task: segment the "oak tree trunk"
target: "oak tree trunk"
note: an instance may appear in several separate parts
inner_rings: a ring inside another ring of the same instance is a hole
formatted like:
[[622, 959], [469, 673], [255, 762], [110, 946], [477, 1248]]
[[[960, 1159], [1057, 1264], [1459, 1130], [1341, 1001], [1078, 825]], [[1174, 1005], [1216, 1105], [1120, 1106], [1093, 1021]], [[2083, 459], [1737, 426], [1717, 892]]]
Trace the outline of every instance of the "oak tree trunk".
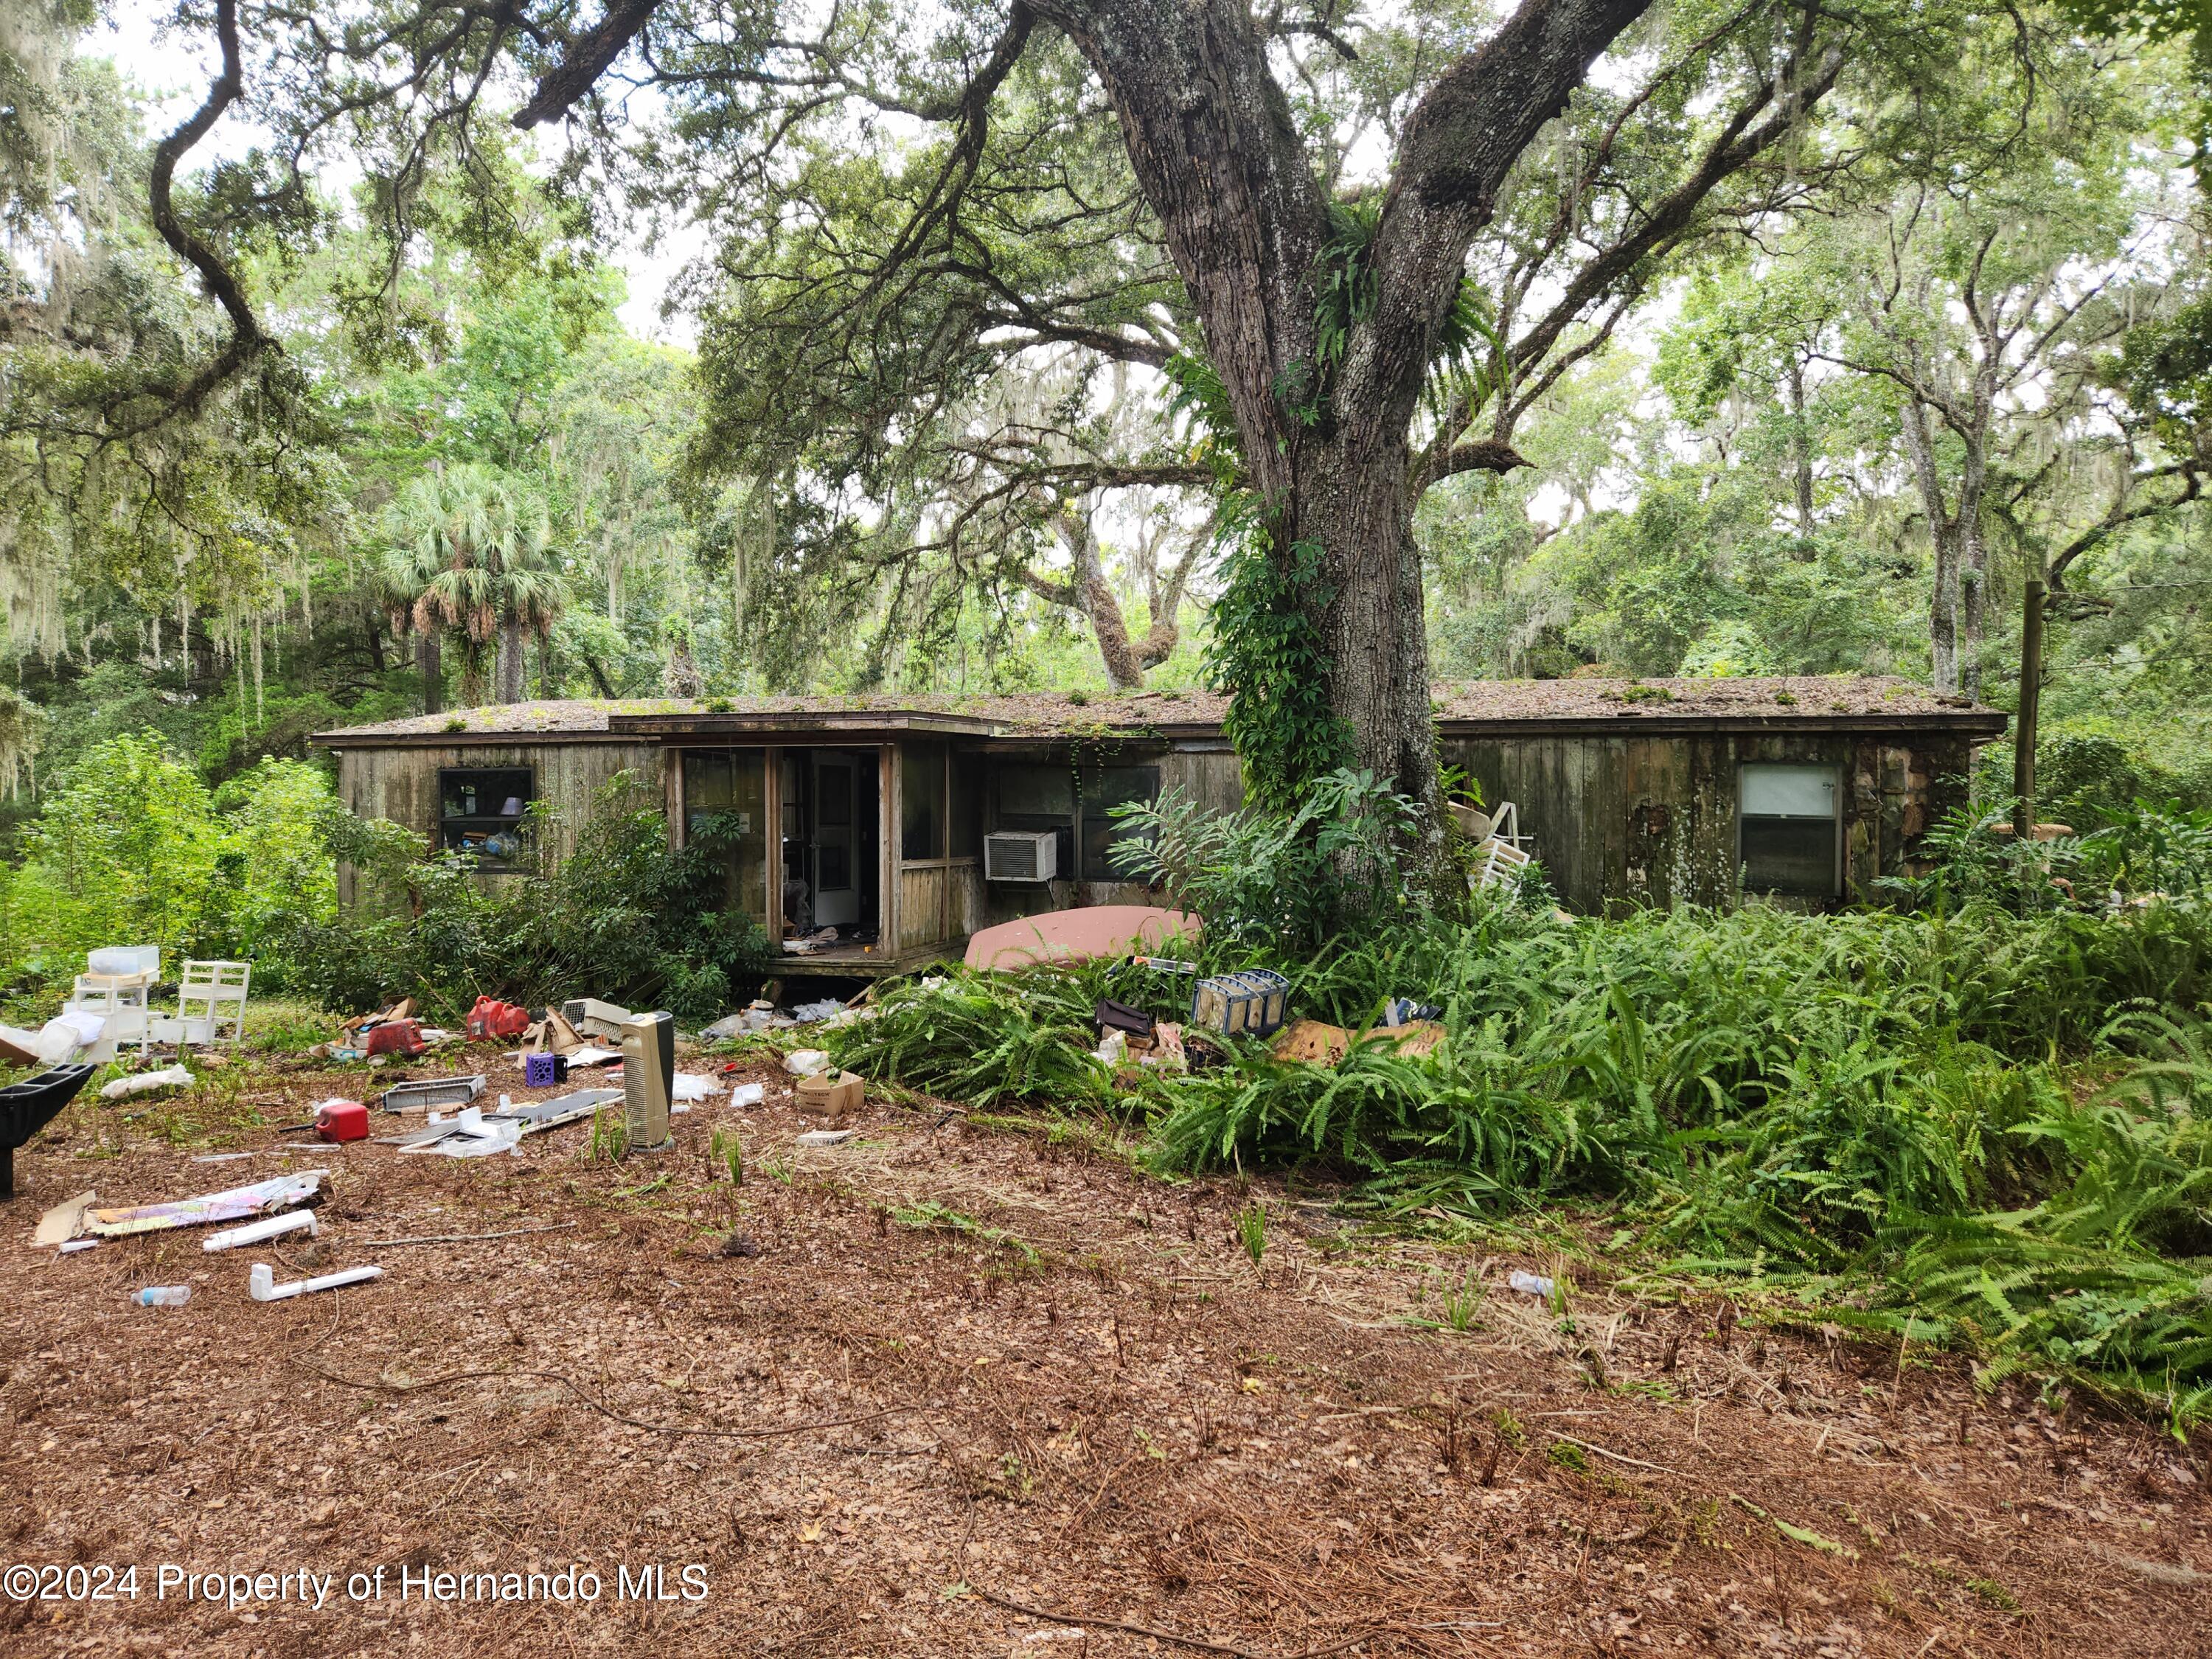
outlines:
[[1373, 296], [1332, 362], [1320, 361], [1316, 317], [1317, 261], [1332, 233], [1328, 199], [1268, 58], [1268, 46], [1247, 0], [1030, 0], [1033, 10], [1063, 30], [1099, 76], [1115, 112], [1139, 187], [1155, 214], [1203, 330], [1205, 354], [1225, 389], [1239, 435], [1247, 483], [1267, 512], [1278, 558], [1303, 543], [1319, 546], [1328, 594], [1320, 616], [1332, 712], [1348, 734], [1352, 758], [1437, 812], [1436, 775], [1419, 557], [1412, 536], [1411, 426], [1474, 237], [1490, 218], [1506, 174], [1607, 45], [1649, 6], [1649, 0], [1530, 0], [1486, 42], [1442, 73], [1401, 123], [1396, 165], [1365, 257]]

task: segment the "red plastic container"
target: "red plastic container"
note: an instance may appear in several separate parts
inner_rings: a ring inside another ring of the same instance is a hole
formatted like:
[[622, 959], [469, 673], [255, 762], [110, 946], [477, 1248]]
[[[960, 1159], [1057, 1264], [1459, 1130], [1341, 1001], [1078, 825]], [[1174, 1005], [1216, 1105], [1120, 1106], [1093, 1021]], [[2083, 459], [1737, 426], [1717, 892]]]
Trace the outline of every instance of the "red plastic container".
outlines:
[[520, 1036], [531, 1024], [529, 1011], [486, 996], [478, 997], [468, 1018], [466, 1030], [470, 1040], [490, 1040]]
[[313, 1123], [319, 1138], [330, 1142], [346, 1142], [367, 1139], [368, 1133], [368, 1108], [362, 1103], [334, 1098], [319, 1103], [315, 1109]]
[[386, 1022], [369, 1029], [362, 1035], [362, 1049], [364, 1055], [397, 1054], [410, 1058], [418, 1056], [424, 1052], [420, 1021], [413, 1018]]

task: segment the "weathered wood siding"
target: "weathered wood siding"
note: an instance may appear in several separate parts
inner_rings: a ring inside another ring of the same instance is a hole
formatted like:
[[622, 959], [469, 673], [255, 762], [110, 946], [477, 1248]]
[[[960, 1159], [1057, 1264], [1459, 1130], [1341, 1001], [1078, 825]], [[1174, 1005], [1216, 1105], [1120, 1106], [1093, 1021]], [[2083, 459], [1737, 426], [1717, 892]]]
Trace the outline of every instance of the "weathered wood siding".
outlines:
[[[574, 826], [587, 817], [595, 794], [618, 773], [629, 769], [656, 795], [664, 790], [664, 750], [656, 743], [580, 742], [571, 739], [526, 743], [428, 747], [346, 748], [337, 750], [339, 799], [359, 817], [388, 819], [421, 835], [428, 845], [435, 846], [440, 818], [440, 770], [447, 768], [531, 768], [537, 799], [550, 803], [566, 822], [556, 830], [555, 854], [564, 857], [574, 845]], [[341, 902], [354, 901], [353, 872], [343, 866], [339, 872]]]
[[1878, 878], [1911, 870], [1917, 840], [1938, 816], [1963, 802], [1972, 750], [1964, 738], [1899, 734], [1723, 733], [1613, 737], [1570, 734], [1446, 741], [1443, 756], [1479, 779], [1487, 803], [1515, 802], [1522, 831], [1565, 904], [1586, 913], [1680, 902], [1717, 906], [1735, 902], [1738, 886], [1738, 767], [1746, 763], [1822, 763], [1839, 767], [1844, 781], [1843, 824], [1847, 899], [1879, 901]]
[[1224, 815], [1238, 810], [1243, 803], [1241, 763], [1225, 741], [1199, 745], [1194, 744], [1172, 750], [1158, 757], [1163, 796], [1173, 790], [1206, 811]]

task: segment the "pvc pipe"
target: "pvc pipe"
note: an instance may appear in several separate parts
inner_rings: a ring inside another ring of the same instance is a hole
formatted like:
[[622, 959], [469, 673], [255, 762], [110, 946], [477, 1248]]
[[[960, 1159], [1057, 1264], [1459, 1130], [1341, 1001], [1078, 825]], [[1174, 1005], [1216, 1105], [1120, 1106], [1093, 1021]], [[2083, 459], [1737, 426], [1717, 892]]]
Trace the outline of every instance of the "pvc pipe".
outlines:
[[258, 1262], [251, 1268], [249, 1291], [254, 1301], [267, 1302], [376, 1279], [383, 1276], [384, 1269], [374, 1266], [359, 1267], [279, 1285], [275, 1283], [271, 1267]]
[[203, 1250], [210, 1253], [222, 1251], [305, 1230], [313, 1237], [319, 1233], [314, 1211], [301, 1210], [270, 1217], [210, 1235], [203, 1243]]

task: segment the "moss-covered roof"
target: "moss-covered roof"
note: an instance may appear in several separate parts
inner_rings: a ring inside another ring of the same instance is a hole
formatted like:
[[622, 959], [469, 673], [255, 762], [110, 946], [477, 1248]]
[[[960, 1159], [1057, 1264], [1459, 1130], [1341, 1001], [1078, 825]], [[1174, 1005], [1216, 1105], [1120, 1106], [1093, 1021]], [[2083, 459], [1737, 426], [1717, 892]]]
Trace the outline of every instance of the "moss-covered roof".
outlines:
[[[1218, 733], [1230, 699], [1203, 691], [1146, 691], [1087, 696], [1051, 691], [969, 696], [905, 694], [848, 697], [761, 696], [705, 699], [558, 700], [487, 706], [319, 733], [315, 742], [338, 746], [424, 740], [634, 734], [648, 737], [700, 731], [804, 728], [816, 721], [848, 729], [908, 727], [1019, 738]], [[2004, 726], [2002, 714], [1896, 678], [1837, 677], [1622, 680], [1591, 678], [1442, 682], [1432, 688], [1432, 712], [1442, 728], [1564, 722], [1582, 729], [1595, 722], [1664, 720], [1671, 723], [1965, 726], [1992, 735]]]

